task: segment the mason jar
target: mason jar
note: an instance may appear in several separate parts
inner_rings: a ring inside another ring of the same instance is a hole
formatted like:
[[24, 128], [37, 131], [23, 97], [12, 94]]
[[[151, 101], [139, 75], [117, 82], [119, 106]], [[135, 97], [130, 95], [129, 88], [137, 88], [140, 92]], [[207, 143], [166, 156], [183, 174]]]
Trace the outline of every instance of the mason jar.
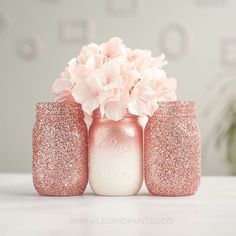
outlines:
[[89, 130], [89, 182], [92, 189], [95, 194], [100, 195], [118, 196], [125, 195], [132, 195], [138, 192], [142, 184], [143, 174], [142, 170], [143, 166], [142, 164], [143, 160], [143, 142], [142, 129], [137, 120], [136, 116], [127, 113], [122, 120], [116, 121], [110, 120], [104, 117], [101, 117], [100, 113], [97, 109], [93, 115], [93, 121]]
[[33, 164], [32, 168], [33, 176], [33, 183], [35, 188], [39, 194], [49, 196], [61, 196], [80, 195], [84, 190], [88, 181], [88, 144], [87, 129], [83, 117], [83, 112], [81, 108], [77, 103], [65, 102], [45, 102], [36, 104], [36, 119], [33, 130], [33, 135], [32, 139], [33, 143]]
[[181, 196], [194, 194], [197, 190], [200, 184], [201, 168], [201, 143], [200, 132], [196, 114], [196, 106], [195, 102], [185, 101], [176, 101], [172, 102], [163, 102], [159, 103], [159, 108], [149, 120], [145, 128], [144, 137], [144, 170], [146, 186], [152, 195], [167, 196]]

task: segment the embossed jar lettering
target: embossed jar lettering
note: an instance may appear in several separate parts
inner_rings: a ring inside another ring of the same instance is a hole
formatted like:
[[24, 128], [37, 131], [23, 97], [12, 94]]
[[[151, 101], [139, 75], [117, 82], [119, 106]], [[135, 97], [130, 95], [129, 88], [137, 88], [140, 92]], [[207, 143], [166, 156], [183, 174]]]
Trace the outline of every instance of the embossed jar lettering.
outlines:
[[99, 111], [95, 110], [93, 117], [93, 122], [89, 131], [89, 180], [92, 190], [99, 195], [131, 195], [137, 193], [141, 186], [142, 182], [142, 130], [137, 121], [137, 117], [132, 115], [127, 114], [121, 121], [114, 121], [101, 117]]

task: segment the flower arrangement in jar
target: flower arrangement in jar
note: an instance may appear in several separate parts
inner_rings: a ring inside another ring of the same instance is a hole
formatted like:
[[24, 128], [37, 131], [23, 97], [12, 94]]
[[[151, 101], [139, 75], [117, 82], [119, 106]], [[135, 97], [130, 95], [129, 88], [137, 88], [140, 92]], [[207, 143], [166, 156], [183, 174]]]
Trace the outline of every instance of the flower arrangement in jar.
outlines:
[[163, 101], [171, 101], [176, 100], [176, 89], [177, 83], [174, 78], [168, 78], [163, 68], [167, 63], [163, 54], [158, 57], [153, 57], [150, 50], [131, 49], [125, 46], [121, 39], [115, 37], [106, 42], [99, 45], [92, 43], [82, 48], [80, 53], [77, 57], [70, 60], [59, 78], [53, 84], [52, 89], [57, 101], [61, 101], [72, 98], [82, 106], [87, 122], [92, 121], [89, 131], [89, 180], [92, 190], [99, 195], [131, 195], [137, 193], [141, 186], [142, 182], [142, 168], [143, 144], [142, 129], [137, 119], [146, 120], [148, 116], [152, 116], [158, 108], [158, 102]]

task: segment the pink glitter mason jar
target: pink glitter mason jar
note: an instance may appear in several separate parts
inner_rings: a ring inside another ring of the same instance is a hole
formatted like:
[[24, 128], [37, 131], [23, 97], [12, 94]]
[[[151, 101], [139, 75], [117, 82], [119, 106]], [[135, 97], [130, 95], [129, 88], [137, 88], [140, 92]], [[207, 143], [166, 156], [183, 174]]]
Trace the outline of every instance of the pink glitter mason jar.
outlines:
[[80, 195], [84, 190], [88, 181], [88, 152], [87, 129], [83, 119], [83, 113], [81, 107], [77, 103], [61, 102], [46, 102], [36, 104], [36, 121], [33, 130], [33, 181], [35, 188], [39, 194], [49, 196], [61, 196]]
[[149, 120], [146, 126], [144, 136], [144, 162], [145, 180], [147, 188], [152, 195], [167, 196], [182, 196], [195, 194], [200, 184], [201, 168], [200, 164], [201, 156], [201, 145], [200, 132], [196, 116], [196, 104], [193, 102], [187, 102], [177, 101], [175, 102], [161, 102], [159, 108]]
[[142, 130], [137, 121], [137, 117], [132, 115], [128, 114], [121, 120], [117, 121], [110, 120], [106, 118], [102, 118], [98, 110], [95, 110], [93, 117], [93, 121], [89, 131], [89, 182], [92, 189], [95, 194], [100, 195], [118, 196], [125, 195], [132, 195], [137, 193], [142, 185], [143, 174], [142, 170], [143, 168], [142, 161], [143, 149]]

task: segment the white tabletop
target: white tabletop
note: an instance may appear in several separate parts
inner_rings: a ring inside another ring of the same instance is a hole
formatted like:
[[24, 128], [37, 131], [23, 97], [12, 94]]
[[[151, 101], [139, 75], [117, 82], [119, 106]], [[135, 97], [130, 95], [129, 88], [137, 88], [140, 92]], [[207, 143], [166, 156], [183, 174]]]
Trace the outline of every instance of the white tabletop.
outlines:
[[202, 177], [201, 185], [199, 191], [193, 196], [187, 197], [167, 198], [150, 196], [144, 186], [138, 195], [127, 197], [102, 197], [93, 195], [88, 186], [84, 195], [76, 197], [41, 197], [35, 191], [32, 185], [31, 175], [27, 174], [0, 174], [0, 236], [17, 235], [58, 235], [78, 236], [101, 235], [172, 235], [170, 236], [179, 235], [199, 235], [203, 236], [218, 235], [236, 236], [236, 177]]

